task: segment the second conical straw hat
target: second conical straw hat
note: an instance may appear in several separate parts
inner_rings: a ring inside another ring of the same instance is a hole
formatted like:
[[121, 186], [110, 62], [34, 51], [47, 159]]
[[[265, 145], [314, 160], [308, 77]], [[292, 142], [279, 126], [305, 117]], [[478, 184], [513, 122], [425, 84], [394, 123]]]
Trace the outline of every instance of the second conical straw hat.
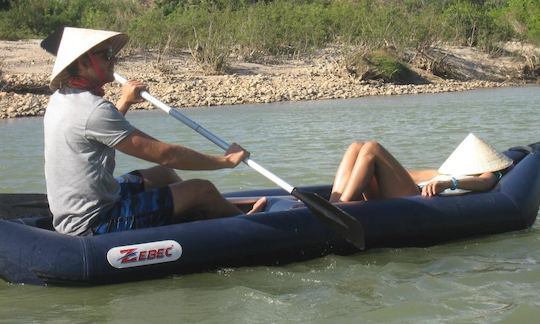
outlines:
[[504, 169], [510, 166], [513, 162], [511, 159], [500, 153], [494, 148], [473, 134], [471, 132], [458, 146], [441, 166], [438, 170], [438, 173], [450, 175], [474, 175], [488, 172], [492, 172]]

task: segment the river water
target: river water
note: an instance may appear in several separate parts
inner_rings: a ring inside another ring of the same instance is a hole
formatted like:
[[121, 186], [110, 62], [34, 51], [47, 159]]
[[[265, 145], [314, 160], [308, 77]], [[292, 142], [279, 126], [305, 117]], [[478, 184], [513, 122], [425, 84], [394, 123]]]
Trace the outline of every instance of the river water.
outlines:
[[[535, 323], [540, 316], [540, 227], [537, 222], [530, 230], [490, 236], [425, 248], [377, 249], [350, 256], [328, 256], [314, 260], [277, 267], [246, 267], [132, 283], [84, 288], [41, 287], [13, 285], [0, 280], [0, 323], [39, 323], [126, 322], [280, 323], [295, 322], [328, 323], [384, 322], [389, 323], [478, 322]], [[227, 141], [236, 141], [252, 152], [252, 158], [294, 186], [330, 183], [342, 153], [351, 141], [377, 139], [406, 166], [412, 168], [438, 167], [468, 133], [473, 132], [499, 149], [540, 141], [540, 86], [518, 88], [484, 89], [458, 93], [363, 98], [344, 100], [282, 103], [182, 110], [189, 116]], [[0, 192], [44, 192], [42, 117], [0, 121]], [[134, 111], [127, 116], [133, 124], [156, 138], [185, 145], [210, 153], [220, 153], [219, 149], [196, 133], [159, 111]], [[244, 165], [233, 170], [202, 172], [178, 172], [184, 178], [203, 177], [212, 180], [223, 192], [275, 186]], [[118, 154], [117, 174], [151, 165], [120, 154]]]

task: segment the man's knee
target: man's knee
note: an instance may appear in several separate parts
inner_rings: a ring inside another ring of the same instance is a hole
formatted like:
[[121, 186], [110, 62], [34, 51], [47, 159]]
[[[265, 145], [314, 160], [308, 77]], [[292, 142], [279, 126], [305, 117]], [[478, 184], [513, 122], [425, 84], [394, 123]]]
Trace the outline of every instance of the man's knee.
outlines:
[[195, 184], [199, 186], [204, 189], [209, 190], [215, 190], [215, 186], [214, 185], [211, 181], [204, 179], [194, 179]]
[[195, 207], [201, 206], [206, 204], [210, 204], [215, 201], [216, 198], [219, 193], [217, 189], [210, 181], [202, 179], [190, 179], [182, 182], [171, 184], [170, 187], [173, 198], [175, 213], [177, 214]]
[[171, 183], [175, 182], [179, 182], [183, 180], [178, 176], [178, 175], [174, 169], [169, 168], [165, 167], [161, 167], [161, 171], [164, 177], [170, 180]]
[[147, 169], [137, 170], [142, 175], [145, 180], [145, 185], [149, 187], [149, 188], [160, 187], [170, 184], [182, 181], [180, 177], [176, 173], [173, 169], [165, 167], [159, 166], [155, 166]]
[[192, 190], [198, 194], [196, 195], [200, 195], [204, 197], [210, 195], [212, 195], [218, 193], [218, 191], [214, 184], [208, 180], [204, 179], [193, 179], [189, 181], [190, 190]]

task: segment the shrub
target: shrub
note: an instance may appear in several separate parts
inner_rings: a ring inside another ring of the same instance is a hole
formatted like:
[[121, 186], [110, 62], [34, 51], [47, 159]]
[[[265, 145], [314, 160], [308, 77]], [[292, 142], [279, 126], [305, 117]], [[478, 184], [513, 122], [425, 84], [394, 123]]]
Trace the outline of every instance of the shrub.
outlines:
[[[498, 42], [518, 37], [540, 43], [540, 0], [449, 0], [441, 1], [410, 0], [402, 1], [378, 0], [158, 0], [151, 1], [128, 0], [0, 0], [0, 39], [11, 39], [46, 36], [60, 25], [129, 31], [133, 46], [163, 48], [167, 46], [171, 49], [193, 47], [198, 43], [216, 44], [221, 42], [221, 48], [231, 48], [232, 44], [248, 53], [295, 55], [334, 43], [357, 45], [365, 45], [371, 48], [395, 47], [400, 50], [404, 48], [422, 48], [440, 41], [448, 41], [493, 50]], [[220, 32], [209, 33], [210, 29]]]
[[227, 41], [223, 40], [220, 36], [219, 29], [210, 24], [207, 31], [203, 35], [199, 35], [194, 29], [195, 42], [194, 45], [190, 45], [190, 50], [193, 57], [202, 69], [205, 74], [219, 74], [226, 73], [229, 67], [228, 62], [228, 58], [232, 48]]
[[[60, 1], [62, 0], [20, 0], [11, 2], [11, 9], [7, 12], [8, 20], [12, 23], [10, 30], [23, 37], [37, 37], [47, 35], [61, 25], [76, 25], [80, 20], [82, 10], [84, 6], [84, 0]], [[15, 32], [20, 29], [20, 33]]]
[[516, 33], [520, 35], [523, 38], [540, 45], [540, 0], [509, 0], [507, 7], [505, 7], [503, 12], [506, 16], [507, 20], [509, 20]]
[[0, 39], [11, 40], [16, 40], [31, 37], [31, 32], [23, 25], [18, 23], [9, 12], [0, 12]]
[[419, 82], [424, 83], [424, 80], [422, 80], [404, 63], [400, 59], [394, 51], [390, 49], [379, 49], [374, 51], [364, 52], [355, 52], [346, 57], [345, 62], [347, 71], [354, 76], [364, 80], [373, 80], [377, 79], [398, 84], [402, 84], [414, 82]]
[[79, 0], [19, 0], [10, 2], [11, 7], [6, 11], [0, 13], [0, 39], [11, 39], [46, 36], [56, 29], [61, 26], [87, 27], [105, 29], [126, 30], [130, 20], [135, 16], [140, 15], [144, 7], [137, 0], [97, 0], [93, 1]]
[[145, 48], [153, 48], [158, 49], [166, 45], [168, 35], [170, 35], [172, 30], [167, 23], [155, 23], [158, 22], [163, 22], [167, 21], [166, 17], [158, 10], [151, 10], [145, 14], [135, 18], [129, 25], [128, 29], [126, 30], [130, 35], [130, 42], [132, 46]]

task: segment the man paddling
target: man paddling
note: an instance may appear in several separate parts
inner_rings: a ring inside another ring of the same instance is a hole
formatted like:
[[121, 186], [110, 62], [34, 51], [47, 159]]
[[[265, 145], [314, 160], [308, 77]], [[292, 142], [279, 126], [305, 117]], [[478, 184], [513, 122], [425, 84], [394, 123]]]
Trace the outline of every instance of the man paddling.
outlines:
[[[48, 198], [55, 229], [59, 232], [72, 235], [92, 235], [150, 227], [191, 220], [195, 214], [198, 218], [213, 218], [230, 216], [243, 213], [224, 198], [210, 181], [198, 179], [182, 181], [172, 169], [195, 170], [212, 170], [235, 167], [250, 154], [234, 143], [223, 156], [207, 155], [180, 145], [167, 144], [155, 139], [134, 127], [124, 117], [131, 105], [143, 101], [139, 93], [147, 88], [139, 81], [129, 81], [122, 87], [122, 95], [116, 105], [104, 99], [103, 85], [113, 81], [115, 56], [128, 41], [126, 33], [65, 27], [51, 77], [50, 88], [56, 92], [51, 96], [44, 118], [45, 152], [45, 172]], [[117, 178], [113, 177], [116, 150], [141, 159], [159, 164], [155, 167], [131, 172]]]

